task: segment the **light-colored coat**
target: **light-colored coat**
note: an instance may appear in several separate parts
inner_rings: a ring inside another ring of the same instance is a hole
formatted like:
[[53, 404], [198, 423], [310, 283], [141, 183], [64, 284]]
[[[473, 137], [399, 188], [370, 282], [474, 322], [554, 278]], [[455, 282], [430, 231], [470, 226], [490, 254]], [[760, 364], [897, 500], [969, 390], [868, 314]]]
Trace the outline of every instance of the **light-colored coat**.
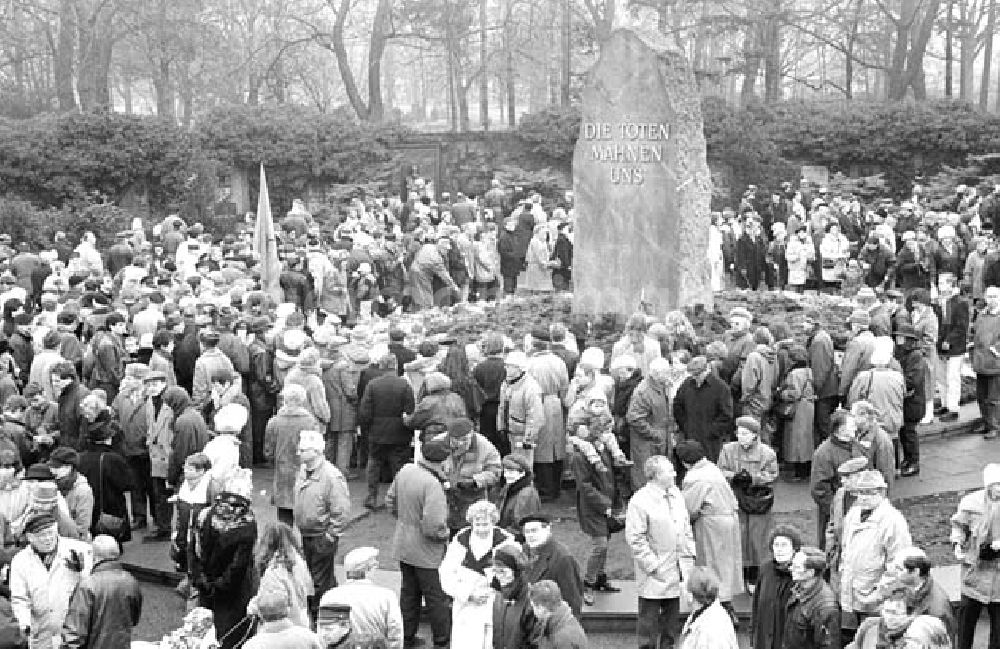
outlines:
[[811, 240], [803, 242], [796, 236], [791, 236], [787, 245], [785, 256], [788, 269], [788, 284], [794, 286], [800, 286], [805, 284], [808, 278], [810, 264], [815, 260], [815, 248]]
[[500, 405], [497, 412], [497, 431], [507, 430], [512, 443], [516, 441], [526, 441], [534, 443], [538, 438], [539, 433], [545, 424], [545, 415], [541, 388], [533, 377], [525, 373], [520, 379], [513, 383], [506, 381], [502, 383], [500, 393]]
[[1000, 602], [1000, 561], [979, 561], [979, 547], [985, 540], [978, 537], [975, 532], [986, 510], [986, 494], [984, 488], [966, 495], [961, 499], [956, 512], [951, 518], [951, 529], [950, 542], [960, 544], [964, 553], [961, 571], [961, 594], [984, 604]]
[[294, 487], [300, 464], [298, 453], [299, 434], [304, 430], [322, 430], [317, 421], [309, 411], [299, 406], [283, 406], [273, 418], [267, 423], [264, 442], [264, 457], [275, 464], [272, 497], [272, 504], [280, 508], [294, 508], [295, 494]]
[[812, 380], [812, 370], [807, 367], [792, 369], [786, 377], [781, 392], [782, 401], [795, 402], [795, 413], [784, 429], [784, 459], [789, 462], [810, 462], [814, 451], [814, 436], [813, 431], [815, 407], [815, 393]]
[[[77, 586], [93, 569], [93, 556], [90, 544], [80, 541], [59, 537], [56, 554], [48, 569], [30, 546], [19, 551], [11, 561], [10, 572], [11, 607], [20, 627], [31, 627], [30, 649], [48, 649], [59, 646], [52, 641], [60, 638], [70, 599]], [[70, 567], [74, 554], [82, 561], [82, 570], [78, 572]]]
[[679, 597], [683, 573], [687, 566], [693, 565], [695, 554], [694, 536], [683, 496], [675, 486], [668, 491], [653, 483], [648, 483], [634, 493], [628, 504], [625, 525], [625, 538], [632, 552], [635, 568], [637, 596], [646, 599], [666, 599]]
[[717, 599], [711, 604], [697, 617], [689, 616], [683, 627], [678, 645], [679, 649], [738, 649], [739, 645], [730, 615]]
[[325, 459], [319, 467], [310, 473], [301, 465], [295, 481], [294, 519], [295, 525], [303, 537], [307, 537], [325, 535], [332, 538], [340, 537], [350, 518], [351, 502], [348, 484], [339, 469]]
[[631, 396], [626, 416], [626, 420], [629, 426], [631, 458], [634, 463], [631, 473], [633, 488], [638, 489], [645, 484], [644, 464], [647, 459], [654, 455], [671, 456], [672, 434], [676, 428], [665, 385], [646, 377], [636, 387]]
[[906, 393], [904, 376], [899, 372], [886, 367], [879, 367], [860, 372], [854, 380], [848, 393], [847, 405], [850, 406], [860, 400], [868, 400], [879, 414], [880, 424], [892, 438], [897, 437], [903, 423], [903, 404]]
[[154, 415], [154, 409], [151, 399], [147, 399], [145, 403], [146, 413], [146, 419], [149, 424], [146, 441], [149, 452], [151, 467], [151, 477], [167, 479], [169, 473], [170, 458], [173, 442], [173, 424], [175, 415], [170, 407], [162, 402], [158, 415]]
[[534, 452], [534, 463], [548, 463], [563, 460], [566, 454], [566, 439], [562, 400], [568, 388], [569, 380], [566, 364], [560, 357], [550, 351], [546, 351], [530, 356], [526, 373], [535, 379], [542, 393], [544, 424], [539, 431]]
[[869, 613], [877, 612], [882, 599], [878, 586], [888, 566], [900, 551], [912, 546], [912, 540], [905, 518], [886, 498], [873, 510], [867, 520], [861, 522], [861, 509], [856, 506], [850, 509], [844, 519], [842, 536], [840, 602], [842, 609], [846, 612], [855, 611]]
[[710, 567], [719, 579], [719, 600], [730, 601], [743, 591], [741, 539], [737, 500], [727, 480], [717, 466], [706, 459], [702, 459], [688, 470], [683, 481], [682, 490], [686, 506], [691, 519], [696, 543], [697, 565]]

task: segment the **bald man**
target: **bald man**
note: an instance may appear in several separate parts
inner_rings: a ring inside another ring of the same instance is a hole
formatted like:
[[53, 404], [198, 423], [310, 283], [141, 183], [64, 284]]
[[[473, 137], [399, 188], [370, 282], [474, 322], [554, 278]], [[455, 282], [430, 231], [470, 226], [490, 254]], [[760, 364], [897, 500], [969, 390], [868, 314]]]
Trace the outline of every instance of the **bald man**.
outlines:
[[94, 647], [129, 647], [132, 639], [132, 628], [139, 622], [142, 606], [142, 596], [138, 583], [120, 564], [120, 549], [116, 540], [110, 536], [100, 534], [92, 542], [95, 565], [90, 575], [81, 581], [71, 599], [62, 634], [64, 648], [79, 649]]

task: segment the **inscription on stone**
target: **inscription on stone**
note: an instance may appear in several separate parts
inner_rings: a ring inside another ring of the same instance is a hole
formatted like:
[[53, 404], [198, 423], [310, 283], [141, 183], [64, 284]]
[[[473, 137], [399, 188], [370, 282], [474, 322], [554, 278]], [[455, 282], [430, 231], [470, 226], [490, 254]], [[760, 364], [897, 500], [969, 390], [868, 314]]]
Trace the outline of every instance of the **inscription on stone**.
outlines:
[[656, 123], [638, 123], [630, 121], [627, 116], [621, 123], [600, 122], [586, 122], [581, 125], [581, 136], [583, 140], [590, 142], [590, 154], [593, 161], [608, 163], [609, 176], [612, 184], [641, 185], [647, 180], [647, 171], [642, 165], [661, 163], [664, 158], [664, 143], [670, 138], [670, 129], [668, 124]]

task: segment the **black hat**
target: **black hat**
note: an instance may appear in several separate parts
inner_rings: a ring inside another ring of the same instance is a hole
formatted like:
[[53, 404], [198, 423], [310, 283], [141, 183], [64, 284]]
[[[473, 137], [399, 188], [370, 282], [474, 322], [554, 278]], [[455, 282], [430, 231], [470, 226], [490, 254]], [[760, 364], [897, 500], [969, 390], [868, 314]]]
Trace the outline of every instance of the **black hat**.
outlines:
[[443, 462], [449, 456], [450, 450], [446, 441], [442, 439], [432, 439], [421, 445], [421, 454], [424, 459], [432, 463]]
[[549, 331], [548, 327], [540, 326], [535, 326], [531, 331], [531, 338], [537, 341], [551, 342], [551, 335]]
[[551, 519], [548, 515], [541, 513], [535, 513], [521, 518], [518, 522], [518, 526], [523, 528], [524, 525], [531, 522], [540, 522], [550, 526], [551, 522]]
[[698, 440], [686, 440], [679, 443], [676, 448], [677, 457], [683, 462], [687, 464], [694, 464], [707, 456], [703, 446]]
[[24, 533], [36, 533], [55, 525], [57, 522], [55, 517], [50, 513], [45, 512], [45, 513], [40, 512], [33, 515], [26, 521], [24, 528]]
[[68, 465], [74, 467], [78, 467], [79, 458], [79, 454], [76, 450], [61, 445], [52, 451], [49, 458], [49, 465], [52, 467], [59, 467]]
[[50, 481], [55, 479], [48, 465], [39, 463], [35, 463], [28, 467], [25, 472], [23, 478], [25, 480]]

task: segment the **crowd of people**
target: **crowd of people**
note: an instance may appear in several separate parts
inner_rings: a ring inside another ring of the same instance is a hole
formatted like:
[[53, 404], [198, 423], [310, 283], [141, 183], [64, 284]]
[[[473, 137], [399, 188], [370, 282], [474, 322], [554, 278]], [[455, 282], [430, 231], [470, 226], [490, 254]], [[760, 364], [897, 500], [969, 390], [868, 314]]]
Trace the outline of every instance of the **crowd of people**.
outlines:
[[[208, 611], [221, 647], [415, 647], [429, 642], [418, 633], [425, 617], [434, 647], [587, 647], [580, 616], [621, 587], [607, 575], [609, 541], [622, 533], [634, 559], [640, 648], [725, 649], [737, 646], [734, 597], [747, 591], [754, 601], [749, 631], [756, 649], [971, 646], [982, 607], [990, 614], [991, 638], [999, 638], [1000, 464], [983, 468], [983, 489], [963, 497], [951, 521], [955, 558], [963, 564], [962, 603], [956, 615], [891, 498], [894, 482], [920, 473], [919, 423], [958, 418], [965, 358], [974, 373], [986, 439], [1000, 433], [1000, 269], [990, 229], [1000, 217], [1000, 197], [961, 188], [948, 212], [927, 211], [919, 192], [902, 206], [884, 202], [866, 212], [855, 198], [787, 186], [762, 205], [751, 187], [737, 212], [714, 215], [709, 250], [715, 285], [835, 291], [854, 302], [846, 345], [826, 331], [827, 314], [808, 310], [797, 332], [781, 317], [765, 325], [744, 307], [732, 308], [722, 339], [702, 339], [684, 312], [633, 314], [611, 348], [596, 347], [586, 327], [543, 321], [527, 332], [489, 331], [469, 340], [429, 332], [422, 317], [430, 308], [572, 288], [572, 195], [553, 201], [495, 184], [480, 198], [439, 196], [419, 180], [406, 199], [355, 200], [338, 215], [313, 215], [298, 201], [278, 225], [282, 269], [273, 293], [253, 249], [253, 215], [242, 231], [218, 237], [172, 215], [149, 230], [140, 220], [109, 245], [87, 232], [77, 244], [61, 233], [42, 247], [0, 236], [0, 406], [1, 635], [3, 646], [119, 647], [140, 619], [142, 594], [120, 562], [122, 547], [143, 529], [142, 543], [160, 543], [185, 579], [177, 589], [192, 609]], [[380, 561], [376, 540], [341, 554], [340, 541], [354, 520], [351, 489], [364, 489], [363, 508], [395, 520], [391, 556], [401, 580], [399, 595], [372, 580]], [[816, 530], [774, 524], [775, 481], [807, 482], [817, 506]], [[570, 479], [580, 535], [562, 539], [551, 515]], [[257, 525], [252, 470], [274, 467], [268, 495], [277, 520]]]

